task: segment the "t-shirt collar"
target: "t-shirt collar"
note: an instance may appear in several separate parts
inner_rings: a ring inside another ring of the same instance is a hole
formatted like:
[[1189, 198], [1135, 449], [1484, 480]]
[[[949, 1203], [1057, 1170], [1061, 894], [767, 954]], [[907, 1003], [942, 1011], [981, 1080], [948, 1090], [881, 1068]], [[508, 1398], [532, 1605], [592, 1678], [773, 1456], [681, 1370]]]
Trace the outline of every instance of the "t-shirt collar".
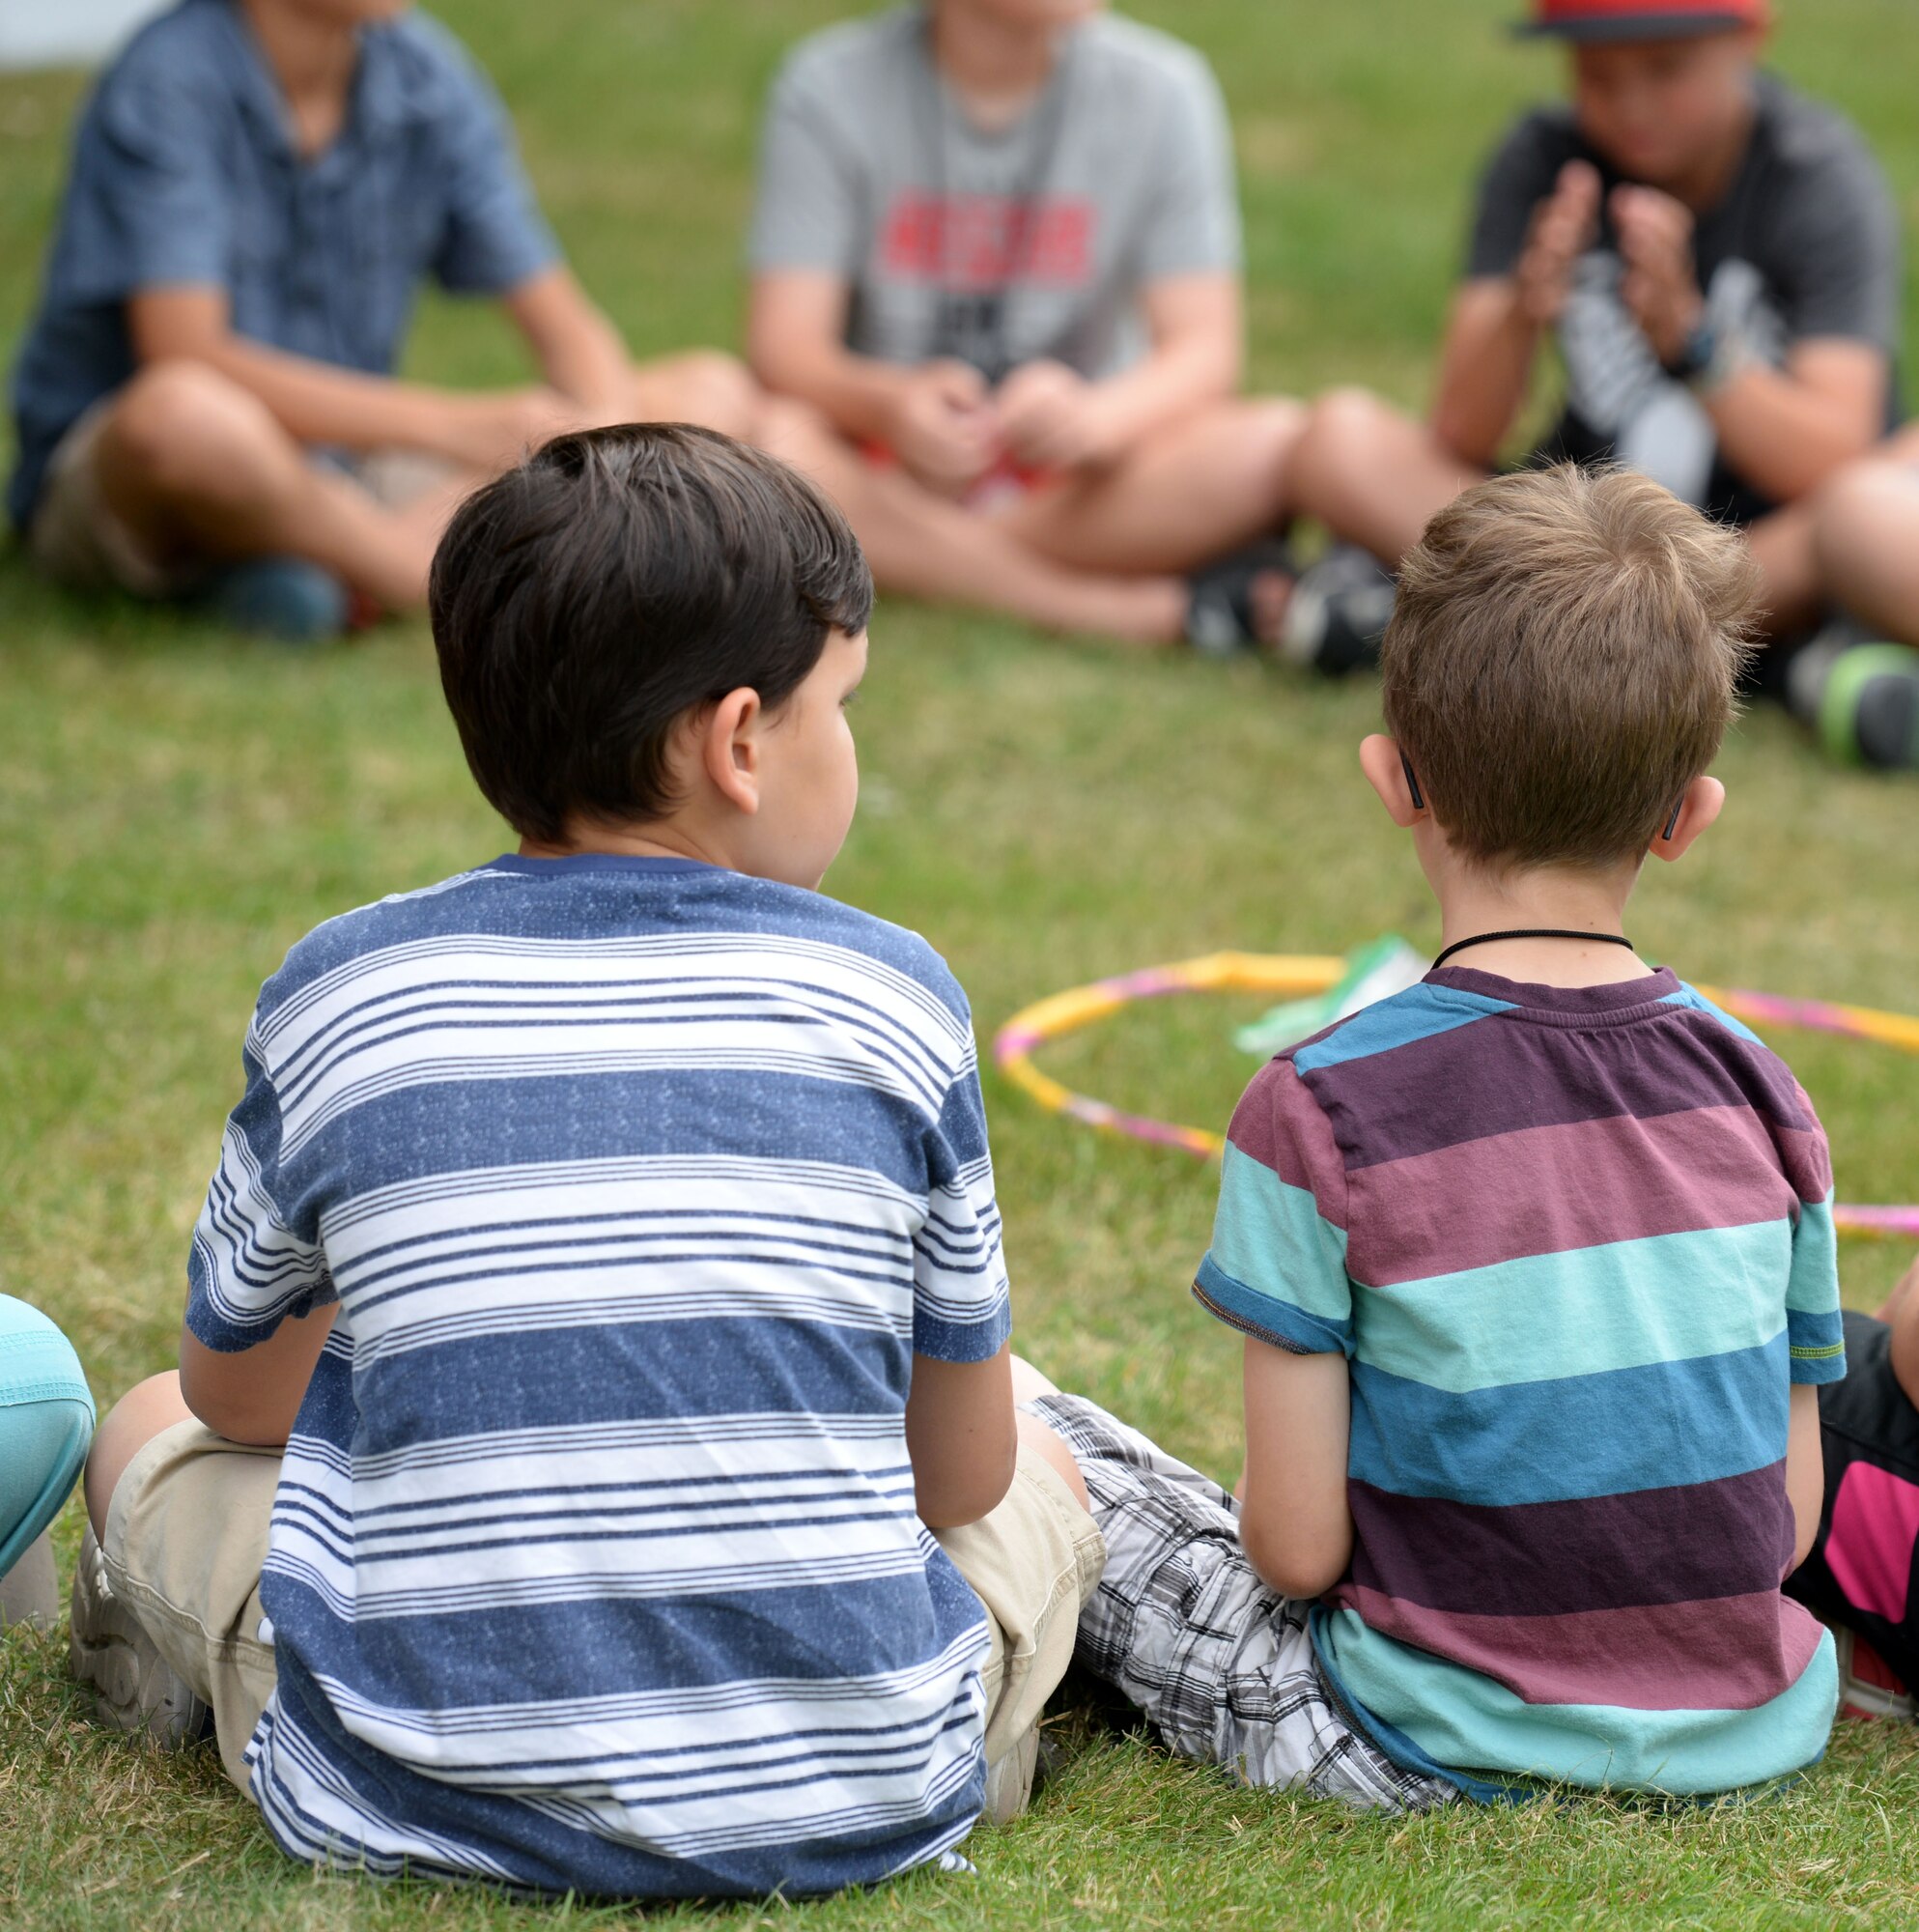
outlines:
[[1637, 1016], [1659, 1008], [1680, 990], [1680, 982], [1671, 968], [1660, 968], [1651, 976], [1585, 987], [1566, 987], [1512, 980], [1502, 976], [1466, 967], [1449, 966], [1427, 974], [1425, 983], [1483, 996], [1521, 1010], [1555, 1017], [1618, 1019]]

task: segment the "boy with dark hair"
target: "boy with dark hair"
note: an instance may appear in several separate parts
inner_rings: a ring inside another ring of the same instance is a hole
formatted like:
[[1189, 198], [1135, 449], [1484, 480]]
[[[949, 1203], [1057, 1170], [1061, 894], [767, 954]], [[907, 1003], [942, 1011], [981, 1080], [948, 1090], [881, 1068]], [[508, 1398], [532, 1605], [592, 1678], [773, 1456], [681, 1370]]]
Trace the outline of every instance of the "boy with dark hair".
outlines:
[[1757, 586], [1743, 545], [1642, 477], [1564, 468], [1482, 483], [1439, 515], [1409, 558], [1382, 666], [1390, 730], [1361, 747], [1364, 773], [1414, 847], [1439, 902], [1446, 947], [1425, 982], [1341, 1021], [1256, 1074], [1231, 1122], [1214, 1236], [1195, 1293], [1245, 1338], [1246, 1465], [1238, 1501], [1074, 1398], [1049, 1396], [1032, 1406], [1074, 1448], [1111, 1555], [1081, 1628], [1081, 1656], [1159, 1721], [1176, 1749], [1275, 1782], [1398, 1805], [1551, 1785], [1698, 1795], [1758, 1784], [1818, 1758], [1835, 1709], [1832, 1641], [1779, 1587], [1811, 1544], [1820, 1509], [1817, 1385], [1844, 1373], [1826, 1148], [1811, 1105], [1781, 1061], [1668, 971], [1642, 964], [1622, 931], [1644, 856], [1679, 859], [1715, 820], [1724, 790], [1707, 772], [1731, 715]]
[[[99, 82], [83, 112], [40, 303], [15, 365], [12, 393], [20, 446], [7, 511], [40, 567], [66, 583], [163, 599], [210, 592], [233, 617], [295, 635], [339, 628], [353, 595], [364, 611], [417, 608], [437, 538], [457, 497], [565, 425], [588, 421], [683, 417], [744, 433], [756, 406], [751, 383], [730, 359], [708, 352], [638, 368], [569, 272], [519, 163], [504, 109], [485, 76], [448, 32], [400, 0], [183, 0], [133, 37]], [[394, 378], [417, 287], [429, 274], [448, 290], [496, 298], [538, 358], [542, 386], [464, 395]]]
[[[1466, 274], [1453, 303], [1429, 422], [1422, 426], [1362, 391], [1336, 392], [1317, 406], [1295, 461], [1293, 504], [1391, 568], [1440, 506], [1498, 464], [1549, 338], [1566, 369], [1565, 407], [1538, 460], [1615, 461], [1644, 472], [1714, 517], [1745, 526], [1765, 573], [1766, 624], [1777, 634], [1810, 622], [1820, 605], [1804, 511], [1782, 515], [1891, 426], [1901, 283], [1896, 216], [1882, 176], [1860, 135], [1840, 116], [1760, 70], [1768, 22], [1766, 0], [1536, 0], [1526, 33], [1567, 44], [1571, 100], [1522, 117], [1496, 153], [1482, 183]], [[1348, 661], [1375, 643], [1390, 605], [1377, 573], [1343, 552], [1306, 577], [1287, 624], [1293, 656]]]
[[431, 604], [444, 687], [476, 781], [521, 835], [516, 854], [333, 920], [297, 944], [263, 991], [245, 1050], [246, 1082], [193, 1244], [180, 1371], [140, 1384], [104, 1420], [86, 1472], [92, 1525], [73, 1592], [74, 1659], [114, 1722], [180, 1738], [211, 1708], [223, 1759], [288, 1853], [317, 1864], [625, 1898], [810, 1892], [877, 1880], [949, 1854], [980, 1815], [1017, 1812], [1032, 1780], [1040, 1708], [1070, 1659], [1075, 1617], [1104, 1556], [1058, 1439], [1015, 1416], [1006, 1280], [970, 1014], [953, 979], [925, 942], [817, 893], [854, 813], [858, 771], [845, 710], [864, 669], [871, 578], [838, 511], [780, 463], [701, 430], [655, 425], [568, 435], [479, 493], [456, 516], [435, 562]]
[[782, 447], [827, 483], [853, 519], [884, 586], [1003, 611], [1058, 629], [1228, 649], [1256, 642], [1286, 582], [1256, 545], [1277, 525], [1300, 406], [1237, 396], [1243, 358], [1239, 214], [1229, 130], [1216, 79], [1198, 51], [1087, 0], [914, 0], [814, 35], [787, 60], [770, 99], [751, 247], [750, 362], [763, 383], [822, 413], [831, 437]]

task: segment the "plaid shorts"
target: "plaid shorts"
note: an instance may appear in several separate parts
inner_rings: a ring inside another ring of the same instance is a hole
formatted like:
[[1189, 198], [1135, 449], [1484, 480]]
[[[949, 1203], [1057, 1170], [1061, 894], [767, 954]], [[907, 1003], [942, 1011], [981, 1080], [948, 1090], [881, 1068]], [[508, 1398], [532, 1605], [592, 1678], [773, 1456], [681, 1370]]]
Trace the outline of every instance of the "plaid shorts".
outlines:
[[1240, 1546], [1234, 1498], [1083, 1397], [1050, 1395], [1025, 1406], [1070, 1444], [1084, 1476], [1109, 1554], [1103, 1579], [1081, 1614], [1076, 1661], [1117, 1689], [1154, 1723], [1175, 1754], [1222, 1766], [1249, 1785], [1297, 1789], [1369, 1808], [1421, 1809], [1459, 1796], [1450, 1781], [1397, 1767], [1345, 1719], [1320, 1674], [1308, 1631], [1309, 1604], [1281, 1597], [1259, 1579]]

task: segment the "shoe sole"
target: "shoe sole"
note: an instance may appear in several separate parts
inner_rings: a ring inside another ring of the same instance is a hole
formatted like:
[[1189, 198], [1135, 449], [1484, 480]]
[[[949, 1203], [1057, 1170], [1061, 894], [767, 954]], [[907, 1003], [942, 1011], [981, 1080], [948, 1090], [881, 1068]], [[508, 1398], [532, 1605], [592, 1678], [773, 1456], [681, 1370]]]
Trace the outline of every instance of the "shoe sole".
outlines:
[[85, 1532], [71, 1594], [70, 1662], [73, 1677], [93, 1691], [98, 1719], [106, 1726], [126, 1733], [145, 1735], [165, 1749], [180, 1748], [205, 1736], [211, 1724], [211, 1709], [167, 1663], [134, 1616], [111, 1592], [92, 1529]]

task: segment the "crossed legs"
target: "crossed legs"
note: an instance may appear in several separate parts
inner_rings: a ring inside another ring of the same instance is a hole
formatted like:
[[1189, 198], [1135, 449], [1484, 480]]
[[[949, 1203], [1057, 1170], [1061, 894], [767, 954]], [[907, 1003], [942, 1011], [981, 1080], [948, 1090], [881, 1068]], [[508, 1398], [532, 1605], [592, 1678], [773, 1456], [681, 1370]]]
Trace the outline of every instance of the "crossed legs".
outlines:
[[899, 469], [876, 468], [815, 413], [798, 404], [769, 404], [761, 440], [817, 480], [837, 500], [861, 538], [882, 586], [905, 594], [1003, 612], [1059, 632], [1102, 634], [1147, 644], [1177, 641], [1190, 603], [1184, 574], [1275, 527], [1284, 514], [1290, 460], [1306, 412], [1293, 402], [1223, 403], [1146, 440], [1121, 462], [1092, 477], [1051, 485], [997, 509], [975, 510], [937, 496]]
[[[383, 610], [409, 610], [423, 604], [431, 555], [457, 502], [485, 478], [482, 472], [449, 468], [399, 508], [381, 502], [352, 475], [314, 461], [254, 395], [205, 364], [178, 362], [153, 365], [133, 377], [109, 405], [90, 459], [102, 504], [132, 543], [163, 574], [199, 563], [268, 554], [299, 555], [327, 569]], [[760, 393], [737, 361], [713, 352], [697, 352], [634, 369], [630, 409], [634, 420], [687, 420], [748, 436], [757, 428]]]

